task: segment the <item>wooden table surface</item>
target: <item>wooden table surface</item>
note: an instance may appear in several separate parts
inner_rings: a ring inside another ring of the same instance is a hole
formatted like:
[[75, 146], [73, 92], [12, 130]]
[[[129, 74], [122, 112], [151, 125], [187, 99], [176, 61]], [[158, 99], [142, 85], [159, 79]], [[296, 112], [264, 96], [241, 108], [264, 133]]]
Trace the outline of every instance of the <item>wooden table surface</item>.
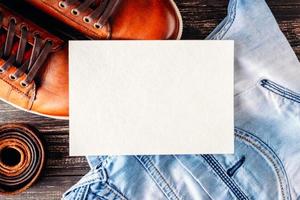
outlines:
[[[29, 124], [37, 128], [41, 133], [46, 141], [47, 157], [47, 164], [41, 177], [35, 185], [21, 195], [4, 197], [0, 195], [0, 199], [32, 199], [36, 200], [51, 199], [60, 199], [63, 192], [78, 181], [84, 174], [88, 172], [89, 168], [84, 157], [68, 157], [68, 143], [69, 139], [68, 132], [68, 121], [50, 119], [26, 113], [0, 101], [0, 123], [24, 123]], [[204, 39], [226, 15], [228, 0], [175, 0], [182, 14], [184, 23], [184, 28], [183, 39]], [[267, 1], [277, 20], [280, 26], [296, 53], [300, 60], [300, 0], [270, 0]]]

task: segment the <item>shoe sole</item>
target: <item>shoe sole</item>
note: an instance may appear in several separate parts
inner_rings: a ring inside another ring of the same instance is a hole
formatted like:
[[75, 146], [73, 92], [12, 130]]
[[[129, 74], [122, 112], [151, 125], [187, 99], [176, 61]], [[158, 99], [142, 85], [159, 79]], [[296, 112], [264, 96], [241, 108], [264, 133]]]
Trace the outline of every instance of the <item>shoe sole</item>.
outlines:
[[179, 10], [179, 9], [176, 4], [174, 0], [170, 0], [172, 4], [173, 8], [174, 8], [179, 21], [179, 29], [176, 40], [180, 40], [182, 36], [183, 30], [183, 21], [182, 16]]
[[34, 111], [28, 110], [26, 109], [11, 103], [1, 98], [0, 99], [0, 100], [18, 109], [26, 112], [29, 113], [44, 117], [53, 118], [51, 119], [67, 120], [69, 119], [69, 117], [59, 116], [52, 115], [42, 114]]

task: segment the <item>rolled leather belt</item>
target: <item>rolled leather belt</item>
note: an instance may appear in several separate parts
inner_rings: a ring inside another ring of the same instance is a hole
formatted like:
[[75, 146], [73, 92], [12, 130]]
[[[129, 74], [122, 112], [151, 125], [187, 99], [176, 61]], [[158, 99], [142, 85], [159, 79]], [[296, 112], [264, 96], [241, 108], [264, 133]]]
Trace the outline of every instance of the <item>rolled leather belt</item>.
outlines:
[[17, 194], [26, 190], [36, 181], [40, 174], [43, 168], [45, 161], [45, 154], [42, 142], [37, 134], [37, 132], [28, 126], [19, 124], [8, 124], [6, 125], [0, 125], [0, 195]]

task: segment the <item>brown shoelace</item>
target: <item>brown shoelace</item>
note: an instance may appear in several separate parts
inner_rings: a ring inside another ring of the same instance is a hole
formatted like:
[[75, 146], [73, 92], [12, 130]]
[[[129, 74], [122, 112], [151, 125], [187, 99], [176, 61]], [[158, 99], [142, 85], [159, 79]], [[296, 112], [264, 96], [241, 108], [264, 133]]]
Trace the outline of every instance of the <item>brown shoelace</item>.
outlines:
[[36, 180], [39, 176], [41, 172], [45, 162], [45, 152], [41, 141], [36, 132], [32, 129], [24, 125], [16, 124], [8, 124], [0, 126], [0, 195], [4, 195], [15, 194], [22, 192], [30, 187]]
[[0, 68], [0, 73], [3, 73], [8, 70], [11, 65], [15, 65], [18, 69], [12, 74], [8, 77], [12, 80], [15, 80], [22, 76], [24, 73], [27, 74], [26, 79], [20, 83], [22, 87], [27, 87], [34, 79], [39, 70], [42, 66], [46, 60], [48, 56], [51, 51], [52, 45], [52, 41], [48, 40], [44, 41], [41, 38], [39, 34], [34, 34], [34, 43], [31, 52], [30, 58], [24, 61], [24, 57], [28, 43], [27, 39], [28, 35], [28, 29], [25, 25], [21, 29], [21, 36], [19, 40], [18, 48], [16, 54], [13, 54], [13, 47], [15, 43], [16, 37], [16, 27], [17, 23], [15, 18], [10, 18], [9, 24], [7, 30], [8, 31], [2, 30], [3, 16], [0, 12], [0, 27], [1, 31], [0, 36], [6, 32], [6, 38], [4, 44], [1, 45], [0, 52], [0, 58], [6, 61]]
[[92, 20], [97, 20], [97, 21], [94, 25], [95, 28], [99, 29], [103, 27], [107, 22], [109, 18], [113, 13], [117, 7], [120, 1], [121, 0], [100, 0], [102, 1], [96, 0], [82, 0], [84, 1], [76, 0], [64, 0], [59, 2], [59, 6], [62, 8], [66, 8], [70, 5], [78, 5], [73, 9], [72, 9], [71, 13], [76, 16], [90, 8], [93, 7], [93, 11], [87, 16], [83, 17], [84, 22], [88, 23]]

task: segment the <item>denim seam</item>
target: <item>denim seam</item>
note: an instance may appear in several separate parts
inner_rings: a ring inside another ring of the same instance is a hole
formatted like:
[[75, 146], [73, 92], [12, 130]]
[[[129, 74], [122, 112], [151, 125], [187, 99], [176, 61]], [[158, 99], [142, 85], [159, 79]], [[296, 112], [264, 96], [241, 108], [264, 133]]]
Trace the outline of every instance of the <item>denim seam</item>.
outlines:
[[105, 158], [103, 159], [100, 158], [100, 156], [97, 156], [97, 158], [101, 164], [102, 166], [105, 161], [106, 163], [106, 161], [108, 157], [109, 156], [105, 156]]
[[[108, 176], [106, 170], [103, 166], [99, 166], [99, 168], [95, 168], [95, 173], [101, 177], [99, 182], [103, 184], [104, 189], [105, 189], [114, 194], [115, 197], [117, 197], [122, 200], [127, 200], [127, 199], [121, 192], [116, 189], [112, 187], [108, 181]], [[87, 182], [89, 186], [92, 183], [94, 183], [93, 180], [91, 180]], [[108, 156], [104, 158], [107, 160]], [[105, 196], [103, 197], [102, 195], [102, 198], [106, 198]], [[110, 199], [109, 197], [108, 199]]]
[[83, 194], [83, 196], [82, 200], [86, 199], [86, 198], [88, 194], [89, 189], [89, 185], [85, 186], [85, 191], [81, 194]]
[[[106, 189], [110, 192], [114, 194], [114, 200], [115, 198], [116, 197], [117, 197], [122, 200], [127, 200], [127, 198], [120, 192], [110, 186], [110, 184], [106, 183], [104, 185], [105, 189]], [[99, 196], [103, 198], [105, 197], [101, 196]], [[112, 198], [107, 198], [108, 200]]]
[[213, 155], [201, 155], [204, 159], [210, 166], [213, 170], [221, 179], [227, 186], [232, 193], [240, 200], [247, 200], [249, 199], [246, 195], [239, 187], [235, 182], [233, 178], [229, 177], [224, 169], [219, 163]]
[[[79, 190], [81, 188], [78, 188], [74, 190], [73, 189], [72, 194], [74, 191], [74, 197], [76, 197], [76, 199], [74, 200], [78, 200], [78, 196]], [[63, 194], [63, 198], [69, 195], [70, 193], [72, 191], [69, 191], [69, 193], [67, 191], [65, 194]], [[65, 195], [67, 192], [68, 193], [69, 194]]]
[[[252, 134], [240, 129], [236, 128], [235, 129], [235, 136], [249, 143], [255, 147], [264, 155], [265, 155], [272, 164], [275, 169], [280, 185], [281, 193], [283, 197], [283, 199], [287, 199], [287, 200], [291, 199], [290, 195], [288, 178], [284, 169], [283, 165], [280, 160], [267, 144], [257, 138], [253, 135]], [[264, 144], [267, 147], [263, 147]]]
[[201, 183], [198, 179], [198, 178], [193, 175], [192, 173], [179, 158], [178, 159], [176, 155], [173, 155], [175, 158], [179, 163], [188, 173], [189, 174], [191, 175], [194, 180], [195, 178], [195, 180], [205, 192], [209, 197], [211, 200], [213, 200], [213, 199], [209, 193], [206, 189]]
[[[76, 190], [78, 190], [78, 192], [77, 193], [78, 193], [80, 189], [81, 188], [86, 186], [90, 184], [96, 183], [97, 182], [101, 182], [101, 179], [99, 179], [93, 178], [95, 179], [91, 179], [83, 182], [84, 183], [79, 183], [78, 185], [78, 183], [73, 186], [68, 190], [64, 193], [64, 194], [68, 195], [67, 194]], [[76, 196], [78, 195], [76, 193]], [[84, 176], [83, 179], [85, 178]]]
[[171, 186], [166, 180], [165, 178], [152, 162], [150, 158], [145, 156], [135, 156], [137, 159], [148, 172], [149, 174], [165, 195], [169, 200], [180, 200], [179, 196], [173, 191], [175, 191]]
[[264, 79], [260, 81], [260, 85], [266, 89], [282, 97], [290, 100], [297, 103], [300, 103], [300, 95], [282, 86], [271, 81], [267, 79]]
[[[107, 181], [103, 182], [103, 180], [95, 178], [92, 179], [84, 182], [84, 184], [76, 185], [67, 191], [66, 193], [71, 192], [72, 192], [75, 190], [77, 190], [75, 194], [76, 200], [78, 200], [85, 199], [88, 193], [88, 189], [91, 184], [98, 183], [102, 184], [103, 190], [108, 190], [108, 192], [113, 193], [115, 197], [117, 197], [122, 200], [127, 200], [127, 198], [120, 192], [115, 189], [111, 186], [110, 185]], [[105, 198], [107, 197], [105, 196], [101, 196], [99, 197]], [[108, 199], [110, 199], [111, 198], [106, 198]], [[99, 196], [98, 194], [97, 196]]]
[[223, 39], [227, 32], [228, 32], [232, 25], [235, 20], [236, 16], [236, 12], [237, 0], [232, 0], [232, 4], [231, 2], [228, 9], [228, 19], [221, 29], [213, 36], [212, 35], [212, 39], [217, 40]]
[[77, 197], [79, 196], [77, 195], [80, 191], [80, 189], [87, 186], [88, 185], [99, 182], [103, 183], [105, 182], [107, 178], [103, 171], [105, 169], [99, 168], [100, 169], [95, 169], [91, 171], [83, 177], [82, 178], [78, 183], [74, 185], [63, 194], [69, 195], [67, 194], [76, 190], [78, 190], [77, 191], [75, 195]]
[[[96, 159], [100, 162], [98, 163], [94, 166], [90, 167], [92, 168], [96, 168], [101, 167], [106, 165], [108, 160], [111, 156], [96, 156]], [[87, 159], [89, 159], [88, 156]]]
[[76, 199], [74, 200], [81, 200], [85, 199], [87, 190], [87, 186], [82, 187], [78, 188], [77, 194], [76, 195]]
[[116, 199], [116, 197], [119, 199], [123, 200], [127, 200], [127, 198], [120, 192], [111, 187], [108, 183], [104, 183], [103, 186], [104, 189], [102, 190], [105, 190], [105, 194], [109, 193], [113, 193], [114, 195], [114, 197], [113, 198], [108, 196], [103, 195], [101, 196], [95, 192], [91, 191], [90, 193], [94, 195], [94, 196], [101, 197], [103, 199], [109, 200], [112, 199]]

